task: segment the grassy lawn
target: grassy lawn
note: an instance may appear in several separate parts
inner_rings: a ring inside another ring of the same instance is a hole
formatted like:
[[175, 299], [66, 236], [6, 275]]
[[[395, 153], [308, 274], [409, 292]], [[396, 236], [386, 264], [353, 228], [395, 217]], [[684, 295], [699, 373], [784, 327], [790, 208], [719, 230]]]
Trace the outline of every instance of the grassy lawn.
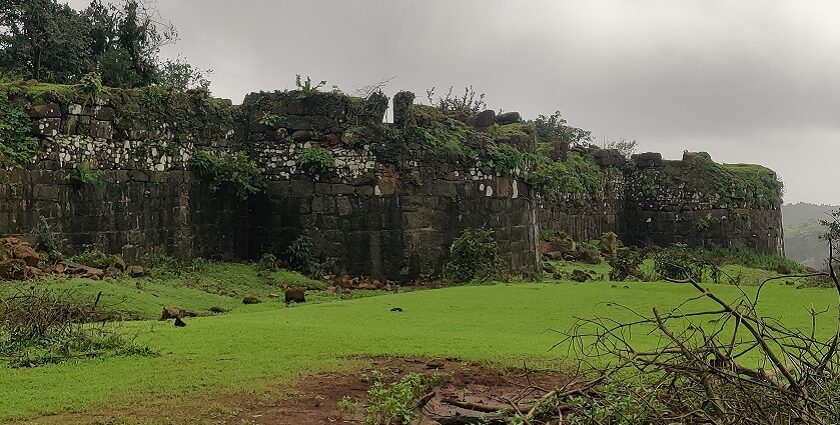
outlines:
[[[191, 287], [186, 277], [173, 283], [144, 280], [140, 291], [131, 280], [111, 282], [70, 281], [50, 284], [73, 286], [95, 294], [107, 283], [113, 292], [102, 300], [123, 297], [127, 310], [148, 312], [147, 317], [157, 317], [163, 304], [176, 298], [183, 307], [206, 308], [213, 305], [235, 308], [234, 314], [189, 319], [185, 328], [174, 328], [170, 322], [140, 321], [116, 325], [159, 353], [156, 357], [125, 357], [77, 360], [29, 369], [0, 368], [0, 421], [65, 411], [84, 410], [114, 404], [131, 404], [183, 394], [191, 395], [256, 389], [264, 383], [293, 379], [303, 373], [340, 367], [347, 362], [342, 357], [358, 355], [415, 355], [457, 357], [467, 360], [514, 366], [526, 359], [530, 365], [564, 362], [565, 349], [549, 350], [562, 336], [551, 330], [568, 331], [577, 317], [608, 316], [619, 321], [634, 316], [617, 303], [648, 313], [655, 305], [664, 311], [697, 294], [689, 285], [660, 282], [592, 282], [577, 284], [566, 281], [453, 287], [435, 290], [406, 292], [365, 298], [286, 307], [276, 301], [253, 306], [241, 306], [241, 300]], [[834, 290], [801, 289], [777, 283], [766, 288], [761, 312], [783, 320], [789, 327], [808, 325], [807, 308], [824, 309], [838, 302]], [[242, 276], [236, 285], [263, 294], [276, 289], [275, 284], [251, 283]], [[713, 291], [732, 300], [740, 295], [733, 286], [711, 285]], [[656, 342], [646, 335], [636, 335], [636, 341], [650, 346]], [[216, 271], [231, 278], [230, 270], [223, 268]], [[706, 305], [706, 301], [694, 301], [689, 307]], [[392, 307], [401, 307], [404, 312], [391, 312]], [[830, 317], [822, 328], [828, 332]]]

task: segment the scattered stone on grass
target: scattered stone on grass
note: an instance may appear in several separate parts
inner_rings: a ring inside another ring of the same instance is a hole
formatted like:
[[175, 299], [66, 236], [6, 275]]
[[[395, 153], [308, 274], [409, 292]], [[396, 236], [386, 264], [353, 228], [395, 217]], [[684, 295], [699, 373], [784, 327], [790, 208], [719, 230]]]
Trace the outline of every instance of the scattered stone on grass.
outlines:
[[245, 304], [248, 305], [257, 304], [261, 303], [261, 300], [255, 296], [252, 296], [248, 295], [250, 296], [245, 296], [242, 301], [244, 305]]
[[176, 306], [165, 306], [163, 309], [160, 320], [167, 320], [175, 318], [194, 317], [198, 316], [198, 313]]
[[295, 303], [305, 303], [305, 290], [298, 288], [293, 288], [286, 290], [284, 299], [286, 304]]

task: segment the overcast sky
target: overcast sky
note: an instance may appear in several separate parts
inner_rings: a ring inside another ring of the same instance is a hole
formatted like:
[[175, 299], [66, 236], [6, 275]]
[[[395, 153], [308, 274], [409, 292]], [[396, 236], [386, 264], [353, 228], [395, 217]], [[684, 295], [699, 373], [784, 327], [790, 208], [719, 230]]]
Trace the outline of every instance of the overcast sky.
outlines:
[[[158, 10], [179, 29], [180, 42], [162, 52], [169, 57], [183, 56], [199, 67], [212, 69], [213, 93], [239, 103], [248, 91], [293, 88], [295, 74], [310, 75], [315, 81], [326, 80], [346, 91], [395, 75], [385, 92], [390, 95], [402, 89], [415, 91], [422, 99], [427, 88], [472, 85], [486, 96], [491, 109], [519, 110], [526, 118], [561, 110], [571, 124], [590, 130], [599, 139], [638, 139], [641, 151], [660, 151], [668, 158], [679, 158], [683, 150], [708, 151], [716, 161], [761, 163], [778, 171], [786, 186], [786, 201], [840, 203], [835, 170], [840, 151], [840, 1], [700, 0], [696, 1], [500, 0], [157, 0]], [[84, 7], [88, 0], [69, 0], [73, 7]]]

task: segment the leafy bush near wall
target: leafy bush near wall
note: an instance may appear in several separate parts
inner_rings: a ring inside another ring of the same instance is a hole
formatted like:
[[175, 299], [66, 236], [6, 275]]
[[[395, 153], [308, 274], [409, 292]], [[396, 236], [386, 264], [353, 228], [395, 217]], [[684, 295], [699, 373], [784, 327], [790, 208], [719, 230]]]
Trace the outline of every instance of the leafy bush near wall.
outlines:
[[307, 275], [320, 276], [324, 273], [322, 265], [316, 257], [314, 244], [311, 238], [305, 235], [301, 235], [290, 244], [286, 251], [286, 255], [291, 269]]
[[452, 242], [449, 252], [449, 260], [445, 268], [445, 275], [456, 282], [466, 282], [474, 280], [484, 280], [498, 274], [499, 259], [498, 252], [498, 246], [491, 231], [487, 229], [473, 229], [467, 228]]
[[38, 144], [37, 139], [31, 136], [32, 126], [32, 121], [27, 112], [28, 104], [21, 104], [21, 102], [13, 102], [9, 95], [9, 90], [0, 90], [0, 162], [6, 161], [17, 164], [24, 164], [30, 161]]
[[312, 147], [303, 150], [297, 160], [298, 167], [311, 175], [319, 175], [324, 172], [331, 170], [335, 168], [335, 160], [328, 150], [318, 147]]
[[225, 186], [233, 187], [238, 197], [244, 200], [264, 189], [265, 185], [263, 171], [243, 152], [221, 153], [206, 151], [196, 151], [190, 160], [191, 168], [199, 177], [208, 183], [212, 191], [217, 191]]
[[603, 195], [603, 187], [604, 177], [600, 168], [590, 155], [571, 151], [565, 158], [558, 160], [551, 159], [548, 155], [538, 153], [534, 157], [535, 162], [534, 169], [524, 177], [527, 182], [540, 188], [545, 198], [549, 201], [554, 202], [566, 200], [567, 195], [571, 201], [585, 201], [591, 199], [600, 199]]
[[517, 148], [507, 144], [492, 144], [487, 149], [487, 155], [492, 162], [493, 171], [503, 174], [509, 174], [514, 170], [521, 169], [525, 167], [526, 160], [529, 156]]

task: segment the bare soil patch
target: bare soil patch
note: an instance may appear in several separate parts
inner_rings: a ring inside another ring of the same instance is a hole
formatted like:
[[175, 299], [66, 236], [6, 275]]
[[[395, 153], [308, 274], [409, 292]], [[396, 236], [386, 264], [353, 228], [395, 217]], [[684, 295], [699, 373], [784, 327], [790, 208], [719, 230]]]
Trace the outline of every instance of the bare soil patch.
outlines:
[[[525, 408], [545, 391], [567, 383], [569, 378], [558, 373], [540, 371], [510, 370], [452, 359], [435, 359], [416, 357], [377, 357], [358, 359], [365, 363], [364, 367], [350, 371], [321, 373], [305, 376], [291, 384], [279, 384], [261, 389], [197, 399], [185, 394], [179, 394], [170, 399], [139, 405], [114, 406], [96, 411], [53, 415], [32, 420], [24, 423], [51, 424], [220, 424], [279, 425], [363, 423], [367, 391], [373, 383], [375, 375], [385, 382], [394, 382], [413, 372], [426, 376], [439, 375], [439, 383], [432, 390], [435, 395], [422, 410], [431, 417], [476, 416], [477, 411], [458, 407], [452, 403], [488, 407]], [[356, 413], [339, 410], [339, 402], [345, 397], [350, 397], [359, 403]], [[420, 424], [435, 424], [433, 420], [426, 418]]]
[[[484, 408], [491, 407], [528, 409], [534, 398], [543, 395], [546, 391], [569, 382], [569, 378], [561, 374], [539, 371], [507, 370], [451, 359], [433, 359], [414, 357], [371, 358], [369, 367], [351, 372], [339, 373], [325, 373], [306, 377], [296, 383], [294, 394], [273, 404], [255, 404], [244, 407], [232, 423], [249, 423], [271, 425], [356, 423], [363, 423], [366, 395], [372, 383], [372, 375], [379, 373], [383, 381], [394, 382], [411, 372], [429, 376], [437, 372], [441, 382], [432, 389], [435, 395], [422, 411], [429, 416], [420, 423], [434, 424], [433, 417], [477, 416], [477, 411], [456, 405]], [[339, 410], [339, 402], [346, 396], [359, 402], [359, 410], [354, 413]]]

